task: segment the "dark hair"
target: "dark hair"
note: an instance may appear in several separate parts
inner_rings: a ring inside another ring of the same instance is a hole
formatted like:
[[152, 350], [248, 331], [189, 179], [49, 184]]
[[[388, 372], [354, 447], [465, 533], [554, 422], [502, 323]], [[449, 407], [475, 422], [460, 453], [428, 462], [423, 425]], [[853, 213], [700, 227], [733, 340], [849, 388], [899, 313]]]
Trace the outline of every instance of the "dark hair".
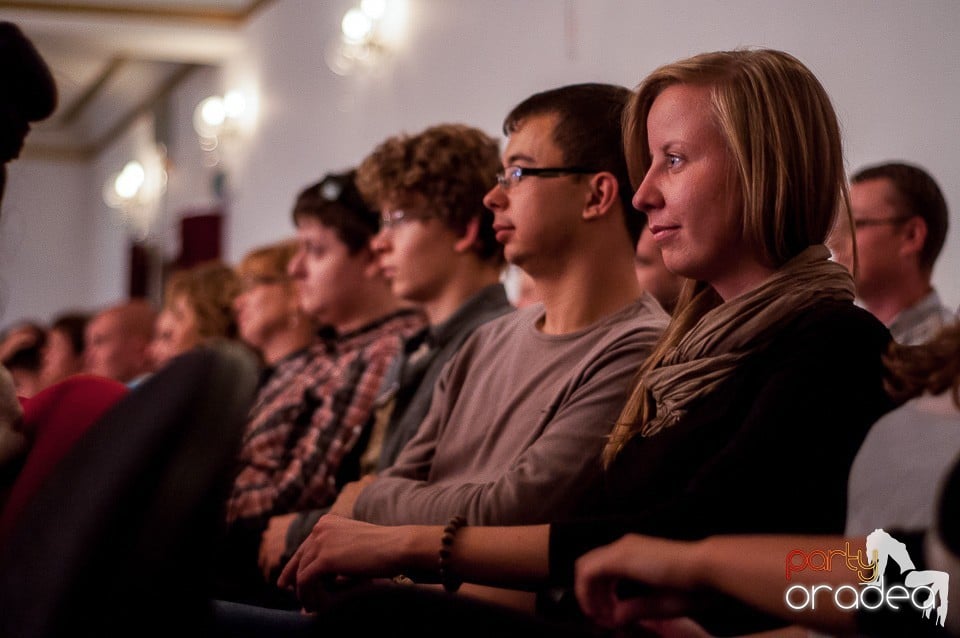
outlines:
[[2, 363], [9, 369], [19, 369], [35, 372], [40, 370], [42, 362], [42, 351], [46, 341], [46, 332], [40, 325], [32, 322], [28, 322], [19, 325], [9, 332], [26, 331], [31, 334], [32, 341], [23, 345], [8, 355]]
[[528, 117], [556, 114], [558, 120], [553, 132], [553, 140], [563, 153], [565, 165], [608, 171], [617, 179], [625, 223], [632, 247], [636, 245], [645, 222], [645, 217], [633, 209], [631, 202], [633, 195], [623, 148], [622, 121], [624, 110], [633, 93], [624, 87], [598, 83], [587, 83], [566, 86], [538, 93], [526, 99], [513, 108], [504, 120], [503, 133], [508, 136], [517, 130]]
[[86, 326], [90, 319], [90, 315], [82, 313], [68, 313], [59, 316], [52, 322], [49, 331], [57, 330], [63, 332], [68, 338], [75, 355], [83, 354], [85, 345], [84, 337]]
[[495, 172], [500, 169], [499, 148], [496, 141], [478, 129], [460, 124], [444, 124], [431, 127], [415, 135], [398, 135], [385, 140], [358, 167], [356, 184], [370, 205], [381, 206], [386, 202], [397, 204], [405, 198], [421, 195], [431, 210], [451, 229], [458, 233], [464, 233], [470, 220], [479, 219], [479, 235], [472, 249], [480, 258], [498, 264], [503, 263], [503, 245], [496, 241], [493, 226], [493, 213], [483, 205], [483, 198], [493, 183]]
[[311, 219], [333, 229], [352, 255], [368, 247], [371, 238], [379, 231], [379, 213], [371, 209], [360, 194], [355, 184], [356, 170], [350, 170], [343, 173], [332, 173], [325, 176], [321, 181], [306, 188], [298, 195], [292, 214], [295, 223], [299, 223], [304, 219]]
[[855, 173], [850, 182], [855, 184], [877, 179], [887, 179], [892, 183], [900, 201], [894, 203], [900, 208], [901, 215], [917, 216], [923, 219], [927, 227], [927, 235], [919, 257], [921, 269], [930, 272], [941, 251], [947, 235], [949, 215], [944, 197], [935, 179], [920, 167], [904, 163], [891, 162], [866, 167]]
[[6, 177], [6, 162], [18, 157], [25, 137], [29, 130], [28, 122], [45, 119], [54, 111], [57, 101], [56, 87], [48, 67], [33, 45], [14, 24], [0, 20], [0, 199], [3, 194]]

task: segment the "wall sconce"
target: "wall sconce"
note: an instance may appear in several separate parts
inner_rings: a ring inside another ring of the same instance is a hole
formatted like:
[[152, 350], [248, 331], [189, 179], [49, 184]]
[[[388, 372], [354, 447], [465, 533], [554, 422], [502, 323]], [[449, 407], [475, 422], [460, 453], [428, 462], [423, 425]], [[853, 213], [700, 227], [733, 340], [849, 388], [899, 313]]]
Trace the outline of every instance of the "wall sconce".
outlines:
[[221, 154], [218, 150], [223, 143], [235, 140], [246, 125], [252, 110], [244, 93], [238, 90], [231, 90], [223, 96], [211, 96], [201, 101], [195, 109], [193, 120], [194, 128], [200, 139], [200, 146], [206, 153], [205, 163], [212, 168], [221, 162]]
[[326, 60], [330, 70], [339, 75], [347, 75], [361, 69], [375, 67], [388, 51], [380, 32], [383, 19], [387, 12], [387, 0], [362, 0], [359, 6], [348, 10], [341, 21], [341, 35], [328, 49]]
[[167, 175], [165, 168], [165, 153], [162, 147], [144, 152], [141, 157], [135, 160], [128, 161], [120, 171], [111, 175], [106, 181], [103, 188], [103, 199], [108, 206], [116, 211], [122, 224], [136, 241], [145, 241], [153, 229], [153, 224], [157, 217], [162, 196], [166, 189]]

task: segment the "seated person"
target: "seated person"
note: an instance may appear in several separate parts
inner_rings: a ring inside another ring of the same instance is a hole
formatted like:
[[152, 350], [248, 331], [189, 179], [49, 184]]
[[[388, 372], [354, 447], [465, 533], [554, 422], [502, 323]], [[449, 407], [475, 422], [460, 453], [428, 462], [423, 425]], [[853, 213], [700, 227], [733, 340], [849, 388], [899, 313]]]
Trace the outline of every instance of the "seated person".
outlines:
[[357, 479], [357, 464], [350, 460], [372, 414], [374, 398], [392, 361], [399, 353], [402, 339], [420, 330], [425, 325], [421, 314], [395, 299], [369, 244], [379, 227], [379, 215], [364, 202], [354, 184], [355, 171], [330, 175], [299, 193], [292, 212], [298, 235], [298, 247], [287, 268], [295, 283], [301, 309], [324, 329], [309, 347], [307, 353], [281, 375], [274, 374], [261, 389], [244, 433], [237, 472], [225, 509], [229, 535], [221, 560], [222, 598], [257, 598], [264, 584], [256, 563], [261, 535], [270, 517], [331, 505], [343, 483]]
[[16, 428], [29, 440], [29, 450], [0, 516], [0, 541], [9, 532], [18, 517], [52, 470], [90, 427], [127, 393], [127, 386], [111, 379], [82, 374], [73, 376], [49, 387], [23, 402], [23, 417]]
[[82, 371], [84, 366], [84, 335], [89, 316], [82, 313], [66, 313], [54, 319], [47, 333], [47, 340], [42, 353], [41, 380], [43, 387], [48, 387]]
[[148, 347], [152, 339], [156, 313], [146, 300], [132, 300], [106, 309], [95, 315], [87, 325], [85, 335], [85, 369], [87, 373], [116, 380], [131, 387], [136, 385], [148, 376], [152, 369], [148, 351]]
[[954, 314], [942, 304], [931, 283], [932, 271], [946, 239], [949, 215], [945, 199], [935, 180], [923, 168], [900, 162], [893, 162], [866, 167], [856, 172], [851, 179], [850, 194], [854, 223], [852, 233], [843, 225], [838, 226], [832, 245], [838, 260], [853, 271], [852, 236], [857, 240], [857, 269], [855, 275], [858, 300], [887, 326], [898, 343], [912, 345], [922, 343], [930, 338], [942, 327], [955, 321]]
[[957, 389], [960, 385], [960, 324], [955, 323], [942, 330], [933, 340], [918, 346], [893, 345], [885, 360], [891, 374], [886, 383], [888, 393], [899, 402], [910, 400], [899, 408], [883, 416], [870, 430], [854, 461], [849, 477], [846, 534], [850, 536], [864, 536], [879, 527], [905, 529], [929, 529], [933, 523], [935, 505], [930, 497], [960, 453], [960, 397]]
[[[658, 588], [686, 592], [710, 590], [733, 596], [786, 620], [824, 631], [848, 633], [856, 629], [859, 635], [925, 635], [943, 624], [937, 617], [922, 619], [918, 614], [843, 610], [831, 604], [829, 594], [821, 593], [816, 609], [791, 610], [785, 603], [785, 590], [790, 584], [851, 586], [860, 591], [862, 581], [875, 575], [866, 565], [871, 559], [865, 549], [872, 536], [885, 540], [876, 530], [894, 530], [892, 536], [908, 540], [911, 571], [928, 560], [913, 531], [936, 530], [942, 491], [950, 473], [958, 475], [960, 447], [960, 324], [944, 328], [934, 339], [921, 346], [892, 345], [885, 361], [889, 373], [885, 383], [888, 392], [900, 400], [913, 399], [880, 419], [871, 430], [851, 469], [847, 538], [774, 536], [712, 537], [694, 544], [640, 536], [628, 536], [584, 556], [577, 564], [577, 595], [584, 610], [603, 626], [624, 626], [666, 611], [652, 596], [624, 599], [615, 594], [621, 580], [632, 580]], [[798, 557], [792, 560], [790, 583], [784, 583], [784, 566], [799, 547], [807, 557], [817, 549], [828, 553], [849, 544], [849, 553], [864, 557], [863, 574], [852, 573], [841, 559], [834, 568], [804, 571], [806, 560]], [[697, 611], [688, 600], [671, 614]], [[960, 538], [951, 539], [953, 545], [960, 548]], [[895, 583], [887, 581], [887, 591]], [[802, 592], [795, 599], [804, 601]]]
[[[688, 279], [668, 329], [636, 375], [633, 388], [604, 451], [604, 492], [585, 516], [544, 525], [464, 526], [471, 507], [447, 508], [448, 525], [376, 525], [332, 515], [323, 517], [281, 575], [281, 584], [294, 587], [306, 606], [316, 605], [332, 575], [372, 577], [407, 574], [456, 592], [461, 581], [524, 588], [571, 585], [577, 557], [632, 532], [694, 540], [717, 534], [840, 533], [843, 529], [846, 479], [852, 461], [870, 426], [893, 405], [884, 392], [882, 356], [890, 342], [889, 332], [873, 315], [855, 306], [853, 281], [848, 271], [832, 261], [823, 243], [844, 207], [846, 183], [839, 125], [824, 87], [802, 63], [781, 51], [754, 49], [704, 54], [660, 67], [643, 81], [623, 118], [626, 153], [637, 189], [632, 203], [645, 214], [669, 270]], [[466, 635], [475, 635], [473, 619], [456, 596], [436, 597], [420, 591], [395, 615], [364, 604], [366, 617], [350, 616], [354, 631], [372, 633], [388, 624], [417, 632], [452, 604]], [[707, 628], [741, 633], [769, 620], [746, 609], [721, 610]], [[505, 231], [507, 257], [519, 256], [524, 228], [496, 208], [497, 221]], [[544, 594], [539, 612], [574, 612]], [[316, 621], [334, 632], [338, 627], [329, 608]], [[815, 472], [802, 471], [810, 458], [816, 458]], [[496, 614], [494, 606], [483, 606], [483, 615]], [[788, 440], [790, 457], [780, 454]]]
[[[361, 460], [361, 474], [388, 469], [426, 416], [440, 371], [478, 326], [512, 309], [499, 279], [503, 266], [503, 249], [494, 236], [492, 213], [483, 205], [483, 196], [500, 165], [498, 143], [479, 130], [461, 125], [439, 125], [415, 135], [400, 135], [384, 141], [359, 165], [357, 183], [365, 199], [381, 211], [381, 227], [372, 244], [396, 297], [422, 306], [430, 325], [404, 341], [402, 352], [388, 372], [376, 402], [377, 408], [368, 446]], [[284, 555], [287, 559], [306, 537], [324, 509], [272, 520], [261, 549], [261, 563], [267, 575], [274, 571]], [[267, 577], [273, 583], [279, 572]]]
[[162, 367], [171, 359], [200, 345], [212, 338], [235, 338], [237, 329], [232, 307], [233, 301], [239, 292], [239, 282], [233, 269], [218, 261], [211, 261], [173, 274], [165, 285], [164, 306], [156, 320], [153, 337], [148, 349], [152, 367], [155, 371]]
[[634, 248], [644, 218], [628, 208], [629, 192], [619, 119], [630, 93], [622, 87], [590, 84], [564, 87], [532, 96], [516, 107], [506, 119], [504, 130], [510, 136], [496, 185], [483, 198], [494, 216], [493, 228], [507, 258], [535, 278], [543, 303], [492, 321], [475, 330], [440, 376], [429, 413], [393, 465], [361, 488], [344, 492], [333, 510], [367, 521], [390, 525], [445, 522], [452, 512], [461, 512], [472, 524], [514, 524], [540, 522], [568, 514], [599, 479], [599, 455], [619, 410], [638, 362], [646, 356], [666, 322], [666, 316], [650, 295], [642, 294], [632, 268]]
[[4, 193], [6, 181], [6, 164], [19, 156], [26, 136], [30, 129], [29, 123], [45, 119], [53, 113], [57, 104], [57, 89], [48, 67], [33, 45], [15, 24], [0, 20], [0, 202]]
[[683, 282], [683, 278], [670, 272], [666, 267], [663, 261], [660, 249], [653, 237], [649, 227], [645, 227], [636, 246], [635, 263], [635, 269], [638, 280], [642, 288], [654, 296], [668, 314], [672, 314], [680, 295]]
[[317, 329], [315, 323], [300, 307], [293, 280], [287, 271], [290, 260], [297, 251], [298, 244], [294, 241], [286, 241], [255, 249], [244, 256], [236, 270], [240, 285], [240, 291], [233, 303], [239, 338], [258, 353], [266, 367], [263, 377], [264, 382], [273, 374], [284, 375], [287, 368], [299, 365], [298, 361], [307, 356], [307, 347], [314, 339]]

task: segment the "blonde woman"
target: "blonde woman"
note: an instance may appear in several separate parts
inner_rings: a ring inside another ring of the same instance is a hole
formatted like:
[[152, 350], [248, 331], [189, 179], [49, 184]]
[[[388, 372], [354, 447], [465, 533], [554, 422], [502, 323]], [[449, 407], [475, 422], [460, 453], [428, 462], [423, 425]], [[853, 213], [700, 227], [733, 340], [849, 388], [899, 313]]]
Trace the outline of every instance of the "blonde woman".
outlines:
[[258, 352], [267, 366], [273, 369], [289, 358], [293, 358], [307, 347], [315, 336], [316, 326], [310, 317], [300, 309], [297, 295], [292, 280], [287, 272], [287, 266], [298, 248], [295, 239], [255, 249], [246, 255], [237, 268], [240, 285], [240, 293], [235, 299], [233, 305], [236, 315], [239, 337]]
[[[824, 241], [847, 199], [839, 125], [823, 86], [798, 59], [777, 50], [744, 50], [700, 55], [658, 68], [640, 84], [625, 118], [626, 152], [636, 190], [633, 205], [645, 213], [667, 269], [688, 279], [664, 337], [638, 372], [638, 381], [605, 450], [606, 498], [580, 520], [531, 527], [465, 527], [455, 511], [448, 526], [379, 527], [332, 516], [319, 520], [309, 548], [291, 561], [281, 578], [310, 606], [333, 575], [376, 576], [413, 573], [455, 591], [461, 581], [524, 588], [571, 584], [576, 557], [632, 531], [691, 539], [724, 532], [841, 532], [847, 470], [870, 424], [892, 406], [882, 390], [882, 356], [891, 336], [875, 318], [853, 304], [854, 284], [847, 270], [830, 261]], [[421, 606], [408, 599], [383, 614], [353, 614], [353, 628], [387, 623], [427, 625], [442, 605], [431, 599]], [[760, 619], [748, 610], [739, 610], [720, 628], [742, 632]], [[458, 635], [483, 633], [483, 624], [465, 620], [455, 629]], [[324, 616], [325, 628], [340, 621]]]
[[164, 306], [156, 320], [153, 340], [149, 347], [149, 355], [155, 369], [159, 369], [174, 357], [202, 344], [206, 340], [219, 337], [235, 339], [237, 332], [232, 306], [233, 301], [239, 292], [239, 282], [235, 273], [230, 267], [217, 260], [196, 266], [188, 270], [174, 273], [168, 281], [165, 290]]

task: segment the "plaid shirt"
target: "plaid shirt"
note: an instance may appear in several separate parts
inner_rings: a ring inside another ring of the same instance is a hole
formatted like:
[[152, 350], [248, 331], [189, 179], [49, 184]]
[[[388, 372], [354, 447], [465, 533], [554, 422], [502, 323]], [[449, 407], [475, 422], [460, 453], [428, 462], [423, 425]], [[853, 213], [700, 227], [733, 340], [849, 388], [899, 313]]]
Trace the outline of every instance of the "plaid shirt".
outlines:
[[282, 361], [261, 389], [250, 414], [239, 457], [239, 469], [227, 505], [227, 522], [243, 519], [266, 519], [272, 516], [331, 504], [337, 493], [336, 477], [343, 460], [354, 448], [370, 418], [373, 402], [388, 368], [399, 352], [401, 340], [425, 326], [421, 315], [412, 311], [399, 311], [351, 333], [336, 338], [321, 338], [305, 350]]

